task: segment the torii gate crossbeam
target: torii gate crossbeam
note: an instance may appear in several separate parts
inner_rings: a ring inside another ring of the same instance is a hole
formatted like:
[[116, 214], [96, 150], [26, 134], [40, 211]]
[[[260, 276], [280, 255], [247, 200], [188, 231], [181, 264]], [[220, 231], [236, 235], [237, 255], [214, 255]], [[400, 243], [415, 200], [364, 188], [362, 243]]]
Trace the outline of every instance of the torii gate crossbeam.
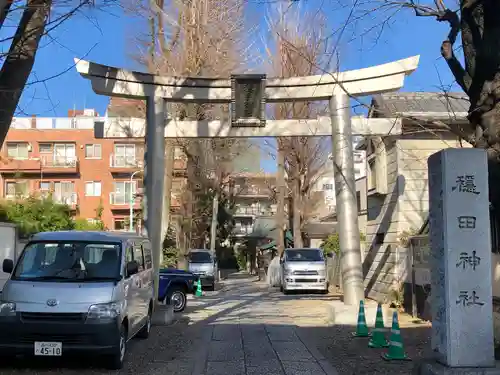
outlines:
[[[307, 129], [308, 136], [324, 135], [326, 126], [330, 125], [332, 140], [339, 235], [341, 251], [341, 263], [344, 297], [344, 304], [355, 305], [364, 299], [364, 292], [354, 175], [354, 166], [352, 154], [352, 125], [359, 124], [360, 120], [351, 121], [349, 96], [363, 96], [399, 90], [403, 86], [405, 77], [418, 67], [419, 55], [409, 58], [363, 69], [315, 76], [280, 79], [266, 79], [265, 98], [267, 102], [281, 102], [329, 100], [330, 124], [321, 119], [307, 120], [307, 124], [315, 127], [314, 131]], [[185, 123], [175, 127], [175, 121], [165, 120], [165, 101], [208, 103], [230, 103], [232, 98], [231, 81], [227, 79], [164, 77], [110, 67], [82, 60], [75, 59], [77, 71], [85, 78], [89, 79], [95, 92], [102, 95], [141, 99], [146, 99], [147, 107], [145, 132], [146, 138], [145, 172], [144, 176], [146, 191], [145, 220], [147, 232], [154, 252], [155, 280], [157, 286], [161, 245], [165, 146], [164, 137], [182, 136], [187, 137], [264, 136], [304, 136], [304, 130], [299, 120], [286, 124], [277, 122], [273, 124], [273, 132], [263, 128], [231, 128], [223, 124], [207, 123], [204, 129], [199, 124]], [[398, 119], [385, 119], [385, 123], [379, 119], [365, 119], [366, 129], [357, 133], [364, 135], [378, 135], [397, 134], [401, 125]], [[372, 125], [380, 128], [373, 132]]]

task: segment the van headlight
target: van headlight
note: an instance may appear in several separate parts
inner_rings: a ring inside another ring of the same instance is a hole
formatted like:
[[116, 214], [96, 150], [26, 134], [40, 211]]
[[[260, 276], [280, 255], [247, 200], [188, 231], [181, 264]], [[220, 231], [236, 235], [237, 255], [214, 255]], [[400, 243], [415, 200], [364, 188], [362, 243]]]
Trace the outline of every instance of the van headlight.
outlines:
[[326, 276], [326, 270], [322, 269], [324, 270], [318, 270], [318, 275], [324, 277]]
[[88, 312], [87, 319], [97, 319], [95, 320], [104, 319], [112, 319], [116, 318], [120, 316], [123, 310], [122, 303], [107, 303], [105, 304], [95, 304], [90, 306]]
[[284, 271], [284, 275], [291, 275], [292, 273], [291, 269], [288, 268], [284, 268], [283, 273]]
[[13, 316], [15, 316], [16, 312], [16, 304], [12, 302], [0, 302], [0, 317]]

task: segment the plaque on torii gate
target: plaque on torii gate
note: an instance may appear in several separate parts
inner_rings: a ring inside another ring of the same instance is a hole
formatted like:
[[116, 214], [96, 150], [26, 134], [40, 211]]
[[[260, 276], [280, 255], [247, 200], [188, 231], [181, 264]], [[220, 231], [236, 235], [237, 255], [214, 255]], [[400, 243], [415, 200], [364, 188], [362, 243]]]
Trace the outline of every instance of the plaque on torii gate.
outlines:
[[[418, 67], [419, 55], [409, 58], [363, 69], [328, 74], [287, 78], [270, 78], [254, 75], [248, 76], [240, 75], [227, 79], [178, 77], [167, 77], [110, 67], [75, 58], [76, 70], [91, 82], [94, 92], [103, 95], [147, 100], [146, 120], [136, 119], [106, 120], [95, 133], [105, 138], [146, 137], [145, 171], [144, 175], [146, 192], [145, 219], [147, 231], [154, 251], [154, 263], [157, 279], [161, 247], [165, 138], [258, 137], [303, 136], [332, 136], [332, 144], [340, 246], [342, 254], [341, 263], [344, 297], [344, 304], [355, 305], [364, 298], [364, 292], [359, 233], [352, 152], [352, 135], [393, 135], [401, 133], [401, 120], [396, 118], [351, 118], [350, 107], [350, 98], [400, 90], [403, 86], [405, 77]], [[225, 123], [218, 121], [179, 121], [168, 119], [165, 114], [165, 101], [190, 103], [232, 103], [231, 121]], [[313, 119], [265, 120], [265, 102], [270, 103], [329, 100], [330, 116]], [[238, 90], [245, 87], [249, 89], [243, 100], [250, 94], [253, 101], [259, 105], [250, 107], [238, 99]]]

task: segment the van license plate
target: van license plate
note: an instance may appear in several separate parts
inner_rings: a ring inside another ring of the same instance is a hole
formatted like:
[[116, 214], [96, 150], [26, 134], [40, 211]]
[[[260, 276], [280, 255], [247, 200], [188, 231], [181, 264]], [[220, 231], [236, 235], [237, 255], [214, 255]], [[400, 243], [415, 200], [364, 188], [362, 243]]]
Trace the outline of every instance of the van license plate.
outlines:
[[61, 356], [62, 354], [62, 343], [60, 342], [35, 342], [34, 345], [34, 352], [35, 356]]

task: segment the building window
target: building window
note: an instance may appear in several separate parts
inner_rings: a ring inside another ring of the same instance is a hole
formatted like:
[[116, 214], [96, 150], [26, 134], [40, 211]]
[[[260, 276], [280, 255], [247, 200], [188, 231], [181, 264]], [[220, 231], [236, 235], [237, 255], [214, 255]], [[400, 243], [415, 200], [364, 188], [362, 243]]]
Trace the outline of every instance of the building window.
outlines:
[[356, 197], [358, 213], [361, 211], [361, 195], [359, 191], [357, 192], [356, 193]]
[[102, 149], [100, 144], [87, 144], [85, 147], [85, 158], [90, 159], [101, 159], [102, 155]]
[[29, 193], [29, 189], [28, 182], [6, 182], [5, 187], [5, 196], [8, 197], [24, 197], [28, 195]]
[[321, 190], [332, 190], [334, 189], [334, 185], [332, 184], [323, 184], [323, 189]]
[[85, 195], [88, 196], [101, 196], [101, 182], [99, 181], [89, 181], [91, 182], [86, 182], [85, 187]]
[[368, 190], [371, 190], [376, 188], [376, 169], [375, 156], [368, 161], [368, 165], [369, 169], [367, 185], [368, 185]]
[[136, 144], [116, 144], [114, 150], [114, 161], [113, 165], [116, 167], [129, 167], [137, 165], [136, 150]]
[[51, 187], [51, 183], [48, 181], [41, 181], [39, 185], [40, 187], [40, 192], [42, 197], [47, 197], [50, 193]]
[[135, 196], [137, 188], [136, 190], [137, 185], [136, 181], [132, 181], [132, 183], [129, 181], [118, 181], [114, 183], [114, 190], [111, 194], [111, 204], [120, 205], [128, 205]]
[[28, 143], [8, 143], [7, 146], [7, 153], [8, 157], [16, 159], [28, 159], [29, 155], [29, 147]]
[[125, 221], [124, 219], [115, 219], [114, 222], [114, 229], [117, 230], [121, 231], [126, 230]]
[[40, 143], [39, 146], [39, 152], [42, 153], [52, 153], [52, 144], [48, 143]]

